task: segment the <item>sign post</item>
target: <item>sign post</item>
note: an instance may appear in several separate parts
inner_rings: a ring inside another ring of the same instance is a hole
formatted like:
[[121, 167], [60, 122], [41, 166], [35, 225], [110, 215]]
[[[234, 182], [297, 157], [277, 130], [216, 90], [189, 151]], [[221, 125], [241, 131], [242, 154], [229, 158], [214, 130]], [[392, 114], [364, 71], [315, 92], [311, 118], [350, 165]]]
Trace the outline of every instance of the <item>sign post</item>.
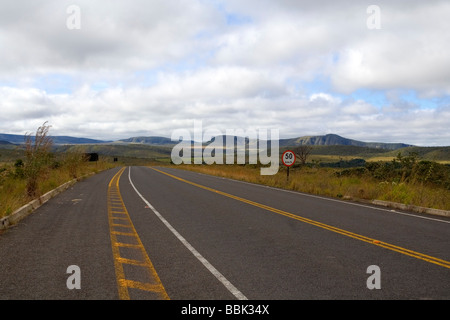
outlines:
[[294, 165], [295, 161], [296, 161], [296, 157], [294, 152], [290, 150], [286, 150], [282, 155], [282, 162], [287, 168], [287, 182], [289, 179], [289, 168]]

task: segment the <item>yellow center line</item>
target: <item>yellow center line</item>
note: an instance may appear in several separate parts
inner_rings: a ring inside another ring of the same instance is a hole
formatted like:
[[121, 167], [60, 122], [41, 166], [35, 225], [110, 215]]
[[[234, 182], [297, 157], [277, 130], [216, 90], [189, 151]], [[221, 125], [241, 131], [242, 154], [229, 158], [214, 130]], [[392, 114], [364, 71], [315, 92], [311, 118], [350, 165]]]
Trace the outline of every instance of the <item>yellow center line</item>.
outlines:
[[414, 251], [368, 237], [342, 229], [313, 220], [306, 218], [281, 210], [243, 198], [227, 193], [190, 181], [184, 179], [160, 170], [152, 167], [151, 169], [171, 177], [175, 179], [189, 184], [221, 195], [254, 206], [303, 222], [346, 236], [362, 241], [381, 247], [431, 263], [450, 269], [450, 262], [439, 258], [434, 257]]
[[[119, 182], [121, 176], [125, 169], [125, 166], [114, 175], [108, 186], [108, 216], [110, 228], [110, 235], [119, 295], [120, 300], [130, 300], [129, 288], [137, 289], [150, 292], [159, 299], [166, 300], [170, 299], [142, 243], [127, 211], [120, 193]], [[149, 276], [152, 283], [126, 279], [126, 275], [123, 266], [124, 264], [136, 266], [144, 268]], [[137, 260], [133, 258], [122, 257], [120, 253], [120, 248], [124, 248], [136, 250], [135, 253], [142, 257], [142, 260]], [[117, 236], [124, 236], [129, 238], [134, 243], [124, 243], [117, 240]], [[114, 222], [115, 219], [125, 220], [128, 224], [119, 224]], [[128, 232], [115, 230], [115, 227], [127, 228]], [[112, 214], [122, 213], [124, 217], [118, 218]]]

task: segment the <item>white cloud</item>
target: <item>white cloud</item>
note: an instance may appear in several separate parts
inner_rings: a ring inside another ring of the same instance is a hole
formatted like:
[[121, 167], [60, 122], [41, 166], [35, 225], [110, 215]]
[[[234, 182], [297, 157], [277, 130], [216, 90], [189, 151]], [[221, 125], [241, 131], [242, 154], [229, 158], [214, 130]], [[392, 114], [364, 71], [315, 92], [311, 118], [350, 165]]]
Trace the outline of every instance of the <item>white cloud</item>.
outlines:
[[[223, 131], [227, 128], [278, 127], [282, 136], [337, 133], [351, 138], [426, 144], [448, 144], [450, 77], [450, 61], [447, 56], [450, 48], [450, 4], [446, 1], [378, 1], [381, 11], [381, 30], [369, 30], [366, 25], [367, 4], [354, 1], [247, 0], [243, 1], [133, 1], [132, 5], [123, 1], [76, 1], [81, 11], [81, 30], [68, 30], [66, 26], [66, 9], [73, 1], [22, 0], [19, 5], [13, 2], [1, 2], [0, 10], [0, 132], [21, 132], [33, 130], [46, 119], [52, 124], [54, 133], [105, 139], [123, 138], [137, 134], [158, 134], [169, 136], [174, 129], [187, 126], [196, 118]], [[373, 89], [387, 97], [381, 105], [372, 105], [370, 94]], [[405, 99], [395, 92], [408, 91], [415, 92], [415, 99]], [[356, 98], [351, 97], [355, 91], [364, 92]]]
[[441, 1], [414, 3], [410, 5], [398, 6], [396, 2], [383, 4], [381, 8], [382, 30], [367, 32], [366, 37], [343, 48], [339, 52], [339, 60], [330, 71], [331, 78], [337, 89], [346, 93], [351, 92], [361, 87], [380, 89], [403, 88], [410, 88], [429, 95], [450, 94], [450, 63], [446, 53], [449, 49], [450, 35], [444, 30], [449, 30], [450, 26], [448, 18], [450, 11], [450, 3]]

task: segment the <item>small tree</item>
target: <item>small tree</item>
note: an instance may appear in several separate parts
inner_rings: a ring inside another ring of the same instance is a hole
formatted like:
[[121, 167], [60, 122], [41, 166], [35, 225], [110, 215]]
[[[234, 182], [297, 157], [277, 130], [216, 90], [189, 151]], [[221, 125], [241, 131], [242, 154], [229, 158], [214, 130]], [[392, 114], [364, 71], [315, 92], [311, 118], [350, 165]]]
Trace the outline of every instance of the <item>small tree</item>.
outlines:
[[397, 156], [397, 158], [393, 159], [393, 164], [399, 163], [401, 167], [402, 174], [401, 181], [404, 182], [404, 181], [414, 179], [416, 174], [417, 169], [418, 159], [419, 158], [418, 153], [414, 152], [410, 152], [407, 156], [403, 156], [400, 151]]
[[33, 199], [37, 194], [38, 186], [38, 181], [41, 176], [50, 163], [51, 153], [50, 153], [53, 142], [52, 140], [48, 135], [50, 127], [46, 122], [37, 129], [37, 130], [33, 140], [31, 134], [25, 134], [25, 153], [26, 159], [24, 169], [24, 175], [27, 181], [26, 188], [27, 195]]
[[72, 151], [68, 150], [65, 154], [63, 163], [64, 165], [67, 169], [71, 177], [75, 179], [78, 178], [78, 172], [80, 167], [83, 162], [87, 161], [86, 156], [85, 154], [77, 151], [76, 150]]
[[22, 159], [17, 159], [14, 165], [15, 169], [14, 176], [18, 178], [23, 178], [24, 176], [24, 169], [23, 171], [24, 164]]
[[306, 164], [307, 157], [308, 157], [311, 152], [313, 148], [311, 145], [300, 145], [293, 150], [296, 154], [301, 162], [302, 165]]

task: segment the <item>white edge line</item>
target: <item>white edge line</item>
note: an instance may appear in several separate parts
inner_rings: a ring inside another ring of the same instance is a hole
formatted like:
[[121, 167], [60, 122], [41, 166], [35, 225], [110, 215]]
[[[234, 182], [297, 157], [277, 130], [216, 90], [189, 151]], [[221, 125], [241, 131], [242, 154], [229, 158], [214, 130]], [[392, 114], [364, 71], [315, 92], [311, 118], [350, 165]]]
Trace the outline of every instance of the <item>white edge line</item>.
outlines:
[[129, 167], [129, 171], [128, 175], [129, 181], [131, 185], [135, 191], [144, 202], [164, 224], [183, 244], [202, 264], [222, 283], [237, 299], [242, 300], [248, 300], [245, 295], [244, 295], [230, 282], [212, 265], [182, 236], [172, 227], [169, 223], [142, 195], [137, 189], [133, 183], [131, 179], [131, 167]]
[[337, 199], [329, 198], [317, 195], [314, 195], [292, 190], [283, 189], [265, 185], [244, 181], [223, 177], [206, 174], [199, 172], [191, 171], [187, 172], [192, 172], [197, 174], [215, 178], [237, 182], [263, 188], [275, 190], [298, 195], [303, 196], [315, 198], [329, 201], [338, 202], [344, 204], [362, 207], [378, 210], [401, 215], [423, 219], [428, 220], [440, 222], [450, 224], [450, 221], [440, 219], [436, 218], [427, 217], [409, 213], [402, 212], [392, 209], [381, 208], [374, 205], [368, 205], [345, 201]]

